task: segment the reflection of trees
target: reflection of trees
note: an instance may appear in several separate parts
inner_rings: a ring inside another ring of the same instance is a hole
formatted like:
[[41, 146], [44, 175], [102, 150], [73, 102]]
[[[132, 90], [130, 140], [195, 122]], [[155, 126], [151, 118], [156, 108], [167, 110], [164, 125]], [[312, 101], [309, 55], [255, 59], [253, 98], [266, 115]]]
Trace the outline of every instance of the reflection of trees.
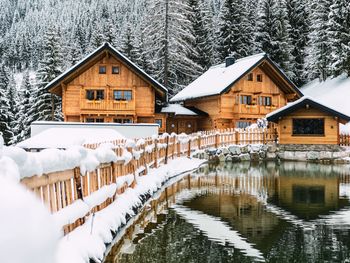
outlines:
[[165, 263], [210, 262], [252, 262], [252, 259], [246, 258], [237, 250], [230, 247], [225, 247], [209, 240], [201, 233], [179, 216], [172, 210], [170, 210], [167, 216], [166, 223], [162, 229], [155, 230], [153, 234], [143, 239], [140, 245], [136, 247], [135, 252], [131, 255], [122, 255], [119, 262], [131, 262], [154, 263], [158, 262]]

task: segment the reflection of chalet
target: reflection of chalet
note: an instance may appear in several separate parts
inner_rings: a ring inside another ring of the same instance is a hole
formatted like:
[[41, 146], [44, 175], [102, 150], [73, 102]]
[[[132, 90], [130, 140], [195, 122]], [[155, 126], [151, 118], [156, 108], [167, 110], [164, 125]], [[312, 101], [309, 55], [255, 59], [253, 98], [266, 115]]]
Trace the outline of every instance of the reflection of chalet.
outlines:
[[192, 83], [173, 97], [170, 102], [183, 102], [186, 107], [194, 107], [208, 113], [209, 118], [201, 119], [198, 120], [198, 130], [206, 130], [216, 128], [223, 128], [244, 127], [259, 118], [265, 117], [266, 114], [285, 105], [289, 101], [293, 101], [302, 95], [298, 89], [273, 62], [264, 54], [259, 54], [234, 61], [234, 58], [227, 58], [226, 63], [212, 67], [206, 72]]
[[279, 134], [279, 144], [339, 144], [339, 123], [345, 124], [350, 121], [350, 117], [324, 105], [319, 103], [313, 99], [305, 96], [296, 101], [285, 106], [267, 115], [267, 120], [278, 124]]
[[167, 89], [151, 77], [117, 50], [107, 43], [97, 49], [80, 62], [59, 76], [47, 85], [47, 89], [51, 92], [62, 97], [62, 109], [65, 121], [76, 122], [94, 122], [139, 123], [158, 123], [161, 127], [160, 132], [165, 128], [165, 114], [159, 114], [156, 109], [157, 102], [166, 102], [167, 98]]

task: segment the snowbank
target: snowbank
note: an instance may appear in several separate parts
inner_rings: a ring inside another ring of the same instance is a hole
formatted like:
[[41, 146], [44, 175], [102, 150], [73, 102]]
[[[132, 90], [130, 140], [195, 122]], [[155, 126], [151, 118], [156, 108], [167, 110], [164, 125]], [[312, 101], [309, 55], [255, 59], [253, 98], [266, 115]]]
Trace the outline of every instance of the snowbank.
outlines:
[[[174, 160], [169, 160], [169, 164], [160, 167], [156, 169], [150, 169], [148, 175], [137, 177], [137, 184], [134, 189], [129, 188], [122, 194], [117, 196], [115, 201], [110, 205], [104, 209], [94, 214], [89, 216], [84, 225], [80, 226], [60, 240], [58, 248], [57, 258], [57, 263], [76, 262], [88, 262], [90, 258], [98, 262], [103, 258], [106, 248], [106, 244], [112, 242], [113, 239], [112, 232], [116, 232], [127, 222], [126, 217], [135, 215], [134, 208], [142, 205], [141, 196], [147, 194], [151, 195], [160, 189], [164, 182], [175, 176], [197, 168], [204, 162], [201, 160], [182, 157]], [[111, 189], [106, 189], [89, 198], [94, 199], [92, 206], [97, 204], [104, 198], [111, 197], [115, 188]], [[66, 222], [72, 219], [64, 220], [60, 217], [61, 222]], [[67, 212], [67, 218], [73, 215]]]
[[125, 137], [115, 130], [111, 129], [107, 129], [81, 128], [51, 128], [17, 144], [17, 146], [26, 149], [35, 149], [58, 148], [68, 148], [74, 146], [80, 146], [88, 144], [108, 142], [112, 142], [121, 139], [125, 139]]
[[53, 219], [49, 212], [35, 196], [22, 186], [12, 181], [2, 177], [2, 173], [0, 170], [0, 209], [1, 213], [0, 222], [0, 248], [1, 262], [8, 263], [41, 263], [54, 262], [55, 251], [59, 240], [60, 234], [59, 229], [55, 224]]

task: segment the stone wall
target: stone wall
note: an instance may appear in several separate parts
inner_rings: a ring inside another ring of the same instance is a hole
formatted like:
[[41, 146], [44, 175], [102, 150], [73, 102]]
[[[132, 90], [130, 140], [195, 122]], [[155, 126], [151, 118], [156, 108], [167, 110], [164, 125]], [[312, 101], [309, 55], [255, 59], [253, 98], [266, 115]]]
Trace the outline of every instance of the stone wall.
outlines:
[[211, 160], [211, 161], [230, 162], [235, 162], [248, 161], [252, 162], [269, 161], [279, 161], [281, 160], [328, 163], [338, 163], [336, 164], [350, 163], [350, 149], [334, 145], [283, 145], [271, 144], [269, 145], [233, 145], [216, 149], [214, 148], [199, 152], [194, 155], [194, 157]]

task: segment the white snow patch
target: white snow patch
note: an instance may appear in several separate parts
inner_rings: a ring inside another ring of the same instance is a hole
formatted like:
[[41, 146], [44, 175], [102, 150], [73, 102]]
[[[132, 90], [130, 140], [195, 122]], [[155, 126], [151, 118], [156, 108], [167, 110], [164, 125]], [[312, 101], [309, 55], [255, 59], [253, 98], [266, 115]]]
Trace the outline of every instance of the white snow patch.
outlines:
[[173, 113], [175, 115], [189, 115], [194, 116], [198, 115], [198, 114], [187, 108], [179, 104], [170, 104], [167, 106], [162, 108], [161, 112], [164, 113]]

